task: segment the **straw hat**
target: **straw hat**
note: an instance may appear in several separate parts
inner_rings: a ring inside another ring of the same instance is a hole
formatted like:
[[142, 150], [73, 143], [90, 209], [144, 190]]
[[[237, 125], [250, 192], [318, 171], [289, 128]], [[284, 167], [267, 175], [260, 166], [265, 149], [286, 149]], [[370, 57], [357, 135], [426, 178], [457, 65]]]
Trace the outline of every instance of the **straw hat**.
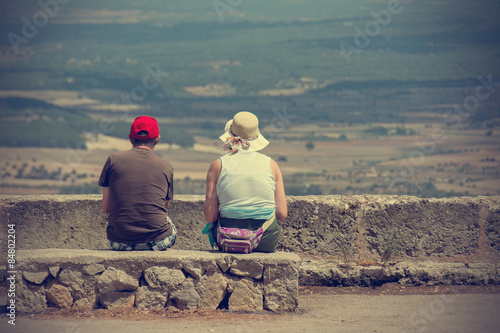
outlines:
[[232, 119], [227, 122], [225, 128], [225, 133], [219, 137], [225, 144], [228, 140], [228, 138], [232, 138], [237, 137], [244, 139], [248, 142], [249, 146], [247, 151], [258, 151], [266, 147], [269, 143], [263, 136], [260, 132], [258, 126], [259, 122], [257, 117], [253, 114], [249, 112], [245, 111], [241, 111], [235, 115]]

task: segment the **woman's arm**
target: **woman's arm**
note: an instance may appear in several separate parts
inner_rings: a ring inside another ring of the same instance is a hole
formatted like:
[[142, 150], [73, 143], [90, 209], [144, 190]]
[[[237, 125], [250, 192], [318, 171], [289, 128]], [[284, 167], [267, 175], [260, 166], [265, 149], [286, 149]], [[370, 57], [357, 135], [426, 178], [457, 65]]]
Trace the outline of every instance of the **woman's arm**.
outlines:
[[285, 192], [283, 180], [282, 175], [280, 169], [278, 165], [275, 161], [271, 159], [271, 167], [275, 181], [275, 198], [276, 212], [276, 216], [279, 221], [284, 221], [287, 217], [287, 208]]
[[102, 209], [104, 212], [109, 214], [111, 210], [110, 200], [111, 198], [110, 191], [109, 187], [103, 187], [103, 195], [102, 199], [101, 204]]
[[204, 210], [204, 214], [206, 222], [211, 223], [215, 222], [219, 216], [219, 204], [216, 189], [216, 185], [220, 174], [221, 168], [221, 161], [218, 159], [211, 164], [207, 173], [206, 184], [206, 194]]

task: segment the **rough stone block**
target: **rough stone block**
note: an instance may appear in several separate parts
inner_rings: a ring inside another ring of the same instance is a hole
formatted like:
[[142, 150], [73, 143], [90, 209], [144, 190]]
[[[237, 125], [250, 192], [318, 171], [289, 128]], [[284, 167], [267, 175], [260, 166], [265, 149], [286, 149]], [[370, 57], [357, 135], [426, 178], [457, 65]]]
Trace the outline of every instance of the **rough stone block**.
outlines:
[[331, 262], [323, 260], [303, 260], [300, 266], [299, 271], [299, 285], [312, 285], [335, 286], [339, 285], [339, 281], [345, 280], [345, 275], [339, 269], [337, 262]]
[[58, 266], [51, 266], [50, 268], [49, 266], [49, 271], [51, 275], [53, 278], [57, 278], [60, 271], [60, 267]]
[[82, 267], [82, 271], [86, 274], [88, 275], [92, 275], [92, 276], [103, 272], [105, 271], [105, 267], [101, 264], [89, 264], [91, 265], [86, 265]]
[[358, 226], [359, 222], [356, 216], [357, 210], [366, 199], [358, 196], [315, 196], [287, 197], [288, 211], [288, 218], [280, 223], [282, 227], [282, 238], [280, 242], [280, 250], [317, 255], [340, 255], [345, 252], [354, 255], [357, 251], [356, 239], [359, 235]]
[[74, 302], [72, 307], [76, 309], [91, 310], [93, 309], [97, 301], [97, 297], [95, 295], [92, 297], [86, 298], [82, 298]]
[[105, 230], [107, 223], [105, 215], [100, 207], [98, 196], [94, 195], [67, 196], [63, 195], [46, 195], [42, 196], [32, 195], [25, 196], [12, 196], [6, 201], [0, 199], [0, 205], [5, 207], [7, 220], [5, 224], [16, 224], [16, 236], [17, 247], [23, 249], [70, 248], [81, 248], [104, 249], [109, 248], [109, 243], [106, 238]]
[[238, 276], [245, 277], [250, 277], [257, 280], [261, 278], [264, 266], [260, 263], [255, 261], [242, 258], [243, 259], [235, 259], [232, 263], [230, 269], [230, 273]]
[[47, 301], [59, 308], [68, 309], [72, 307], [73, 303], [73, 298], [68, 288], [59, 284], [54, 284], [49, 288], [47, 289], [46, 293], [46, 297]]
[[22, 279], [16, 282], [16, 308], [18, 312], [23, 313], [41, 313], [47, 309], [47, 302], [45, 294], [45, 290], [44, 286], [30, 284]]
[[197, 284], [196, 288], [201, 298], [200, 304], [200, 308], [208, 310], [216, 310], [219, 306], [222, 301], [225, 297], [227, 293], [227, 282], [222, 274], [218, 273], [210, 276], [203, 276]]
[[247, 278], [244, 278], [237, 281], [231, 286], [232, 291], [229, 298], [228, 307], [229, 311], [239, 311], [248, 312], [263, 311], [263, 296], [262, 291], [257, 282]]
[[63, 285], [69, 287], [74, 300], [78, 300], [83, 298], [87, 298], [93, 303], [95, 303], [96, 297], [96, 292], [95, 287], [97, 281], [95, 277], [86, 275], [78, 269], [74, 268], [67, 268], [62, 270], [59, 274], [58, 281]]
[[485, 247], [486, 253], [492, 256], [496, 257], [500, 256], [500, 200], [493, 200], [492, 198], [487, 216], [485, 223]]
[[299, 271], [296, 267], [287, 265], [288, 266], [282, 266], [278, 265], [270, 265], [265, 268], [263, 282], [264, 300], [264, 308], [273, 311], [292, 311], [297, 309], [299, 301], [298, 288]]
[[40, 272], [33, 272], [23, 271], [23, 277], [28, 281], [34, 284], [36, 284], [41, 285], [49, 275], [49, 271], [47, 270]]
[[117, 291], [131, 291], [136, 290], [139, 286], [138, 280], [131, 277], [125, 272], [116, 269], [112, 267], [108, 267], [99, 277], [96, 284], [98, 291], [102, 294]]
[[228, 271], [231, 265], [230, 258], [226, 257], [222, 258], [220, 258], [216, 260], [217, 265], [224, 273]]
[[135, 303], [135, 294], [132, 292], [122, 292], [114, 291], [104, 294], [100, 295], [99, 301], [103, 307], [107, 309], [128, 308], [133, 308]]
[[463, 254], [472, 254], [478, 251], [478, 241], [480, 230], [480, 207], [477, 203], [463, 199], [454, 198], [450, 199], [422, 199], [401, 196], [388, 200], [384, 198], [372, 201], [369, 207], [364, 208], [363, 217], [366, 227], [365, 239], [371, 253], [384, 258], [400, 255], [405, 255], [413, 257], [424, 256], [451, 256]]
[[186, 278], [184, 274], [181, 270], [177, 269], [172, 269], [165, 267], [160, 267], [156, 266], [146, 269], [144, 272], [144, 277], [149, 286], [153, 288], [161, 288], [167, 290], [172, 290], [177, 286], [183, 282]]
[[198, 305], [200, 301], [200, 296], [195, 287], [194, 279], [188, 278], [180, 284], [175, 291], [170, 293], [169, 303], [169, 307], [173, 307], [179, 310], [193, 310], [198, 309]]
[[183, 268], [186, 273], [190, 275], [197, 280], [201, 278], [201, 277], [204, 273], [204, 268], [203, 268], [201, 263], [199, 262], [195, 262], [191, 261], [189, 262], [184, 262], [183, 264]]
[[163, 309], [166, 305], [168, 298], [168, 292], [157, 290], [159, 289], [154, 289], [148, 286], [143, 286], [137, 289], [136, 294], [135, 304], [138, 309], [145, 311], [152, 309]]

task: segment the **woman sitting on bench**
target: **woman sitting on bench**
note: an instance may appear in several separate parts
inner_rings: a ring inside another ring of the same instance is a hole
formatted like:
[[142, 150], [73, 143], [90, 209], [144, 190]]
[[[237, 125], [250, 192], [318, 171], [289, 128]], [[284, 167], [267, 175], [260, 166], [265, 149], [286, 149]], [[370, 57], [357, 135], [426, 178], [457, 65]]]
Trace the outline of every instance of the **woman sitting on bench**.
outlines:
[[[221, 239], [217, 233], [218, 227], [231, 228], [256, 231], [263, 227], [264, 232], [257, 247], [252, 251], [267, 252], [275, 252], [278, 246], [281, 228], [277, 220], [282, 221], [287, 217], [286, 200], [282, 176], [279, 166], [274, 160], [258, 151], [266, 147], [269, 142], [259, 133], [257, 117], [252, 113], [243, 111], [236, 114], [226, 125], [225, 132], [220, 138], [224, 143], [224, 149], [228, 152], [210, 165], [207, 175], [206, 188], [206, 198], [204, 210], [205, 219], [208, 223], [203, 233], [211, 233], [212, 239]], [[219, 249], [224, 250], [219, 242]]]

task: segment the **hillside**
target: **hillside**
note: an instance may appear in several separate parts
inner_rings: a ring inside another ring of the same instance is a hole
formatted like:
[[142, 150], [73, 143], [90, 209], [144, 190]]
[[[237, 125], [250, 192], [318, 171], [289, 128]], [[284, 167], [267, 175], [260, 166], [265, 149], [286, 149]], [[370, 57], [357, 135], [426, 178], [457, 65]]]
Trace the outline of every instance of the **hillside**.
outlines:
[[[426, 196], [498, 194], [500, 103], [500, 22], [497, 17], [500, 4], [493, 0], [471, 2], [467, 0], [424, 1], [322, 0], [172, 1], [150, 0], [71, 1], [66, 3], [22, 1], [0, 3], [0, 62], [0, 113], [2, 192], [57, 191], [77, 191], [99, 191], [94, 186], [102, 161], [109, 152], [126, 148], [128, 127], [135, 115], [148, 114], [159, 118], [164, 145], [159, 152], [179, 165], [179, 192], [202, 193], [206, 166], [221, 152], [217, 138], [226, 121], [237, 111], [248, 110], [260, 116], [262, 133], [273, 142], [269, 152], [282, 165], [290, 194], [367, 193], [402, 193]], [[50, 176], [59, 170], [65, 179], [63, 183], [51, 182]], [[31, 166], [35, 175], [44, 174], [47, 178], [33, 180], [30, 174]], [[435, 135], [437, 130], [446, 133], [446, 139]], [[19, 166], [25, 165], [24, 173], [19, 173]], [[48, 148], [41, 155], [38, 147]]]

